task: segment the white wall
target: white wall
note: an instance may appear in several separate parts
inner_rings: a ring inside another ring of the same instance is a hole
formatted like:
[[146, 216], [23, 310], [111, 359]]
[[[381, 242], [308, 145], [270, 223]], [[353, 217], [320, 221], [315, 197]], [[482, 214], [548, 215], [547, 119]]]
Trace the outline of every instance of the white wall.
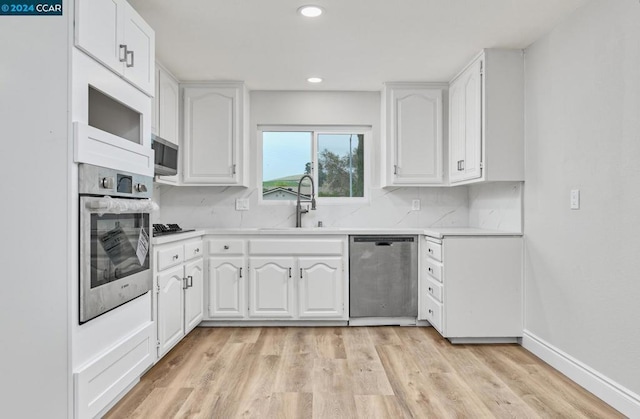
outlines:
[[[377, 227], [466, 226], [468, 222], [467, 191], [465, 187], [449, 188], [380, 188], [380, 120], [381, 112], [379, 92], [293, 92], [255, 91], [250, 94], [250, 174], [251, 183], [249, 188], [193, 187], [162, 186], [159, 191], [161, 206], [160, 221], [165, 222], [176, 222], [185, 227], [295, 227], [295, 206], [258, 205], [258, 176], [256, 172], [257, 125], [364, 125], [372, 127], [372, 143], [371, 164], [372, 174], [371, 201], [365, 204], [325, 205], [319, 204], [317, 210], [303, 215], [303, 226], [311, 226], [322, 220], [324, 226]], [[250, 198], [250, 211], [235, 211], [234, 203], [236, 198]], [[420, 199], [423, 208], [419, 211], [411, 211], [412, 199]]]
[[[525, 292], [525, 327], [532, 334], [635, 393], [640, 394], [640, 188], [640, 7], [637, 0], [593, 0], [548, 34], [527, 49], [525, 59], [526, 161], [525, 216], [526, 254]], [[569, 210], [569, 193], [574, 187], [581, 190], [581, 210]]]
[[0, 416], [8, 418], [70, 418], [69, 326], [68, 279], [70, 268], [68, 256], [70, 219], [68, 208], [69, 151], [68, 100], [69, 53], [68, 32], [72, 6], [66, 0], [63, 4], [64, 16], [1, 17], [0, 28], [0, 113], [0, 142], [5, 148], [0, 157], [4, 180], [0, 183], [2, 234], [0, 245], [0, 265], [2, 269], [2, 289], [0, 297]]

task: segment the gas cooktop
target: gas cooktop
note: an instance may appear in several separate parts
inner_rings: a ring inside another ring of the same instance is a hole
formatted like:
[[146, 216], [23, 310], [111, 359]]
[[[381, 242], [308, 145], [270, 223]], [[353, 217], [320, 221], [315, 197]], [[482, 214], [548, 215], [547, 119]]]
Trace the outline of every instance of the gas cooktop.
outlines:
[[154, 237], [158, 236], [195, 231], [194, 229], [184, 230], [177, 224], [153, 224], [153, 235]]

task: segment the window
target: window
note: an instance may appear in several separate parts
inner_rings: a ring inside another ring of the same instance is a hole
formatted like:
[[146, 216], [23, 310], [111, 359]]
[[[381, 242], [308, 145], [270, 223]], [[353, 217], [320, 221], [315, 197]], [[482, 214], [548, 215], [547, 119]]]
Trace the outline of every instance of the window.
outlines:
[[[351, 202], [357, 199], [366, 199], [367, 181], [367, 142], [368, 132], [363, 129], [284, 130], [280, 127], [276, 129], [263, 128], [261, 132], [262, 166], [262, 201], [287, 201], [296, 200], [299, 180], [305, 175], [310, 175], [313, 179], [317, 198], [326, 202]], [[302, 199], [308, 199], [311, 194], [311, 183], [307, 177], [301, 185], [300, 191]]]

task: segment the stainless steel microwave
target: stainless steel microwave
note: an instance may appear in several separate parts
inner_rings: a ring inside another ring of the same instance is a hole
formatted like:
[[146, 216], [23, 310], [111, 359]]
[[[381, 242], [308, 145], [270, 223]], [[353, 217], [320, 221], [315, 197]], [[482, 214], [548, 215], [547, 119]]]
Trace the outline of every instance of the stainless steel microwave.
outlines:
[[178, 152], [179, 146], [167, 140], [152, 134], [152, 147], [155, 153], [155, 169], [154, 171], [155, 175], [160, 175], [169, 176], [177, 174], [178, 164]]

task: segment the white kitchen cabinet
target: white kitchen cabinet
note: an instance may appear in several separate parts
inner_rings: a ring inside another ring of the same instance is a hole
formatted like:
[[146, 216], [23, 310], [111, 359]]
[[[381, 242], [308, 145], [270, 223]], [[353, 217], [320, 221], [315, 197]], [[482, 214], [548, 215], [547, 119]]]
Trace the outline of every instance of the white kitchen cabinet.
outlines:
[[337, 318], [342, 318], [344, 314], [344, 289], [343, 257], [299, 257], [298, 262], [298, 298], [299, 318], [318, 318], [322, 317]]
[[346, 236], [301, 237], [284, 235], [280, 236], [212, 236], [207, 241], [208, 253], [207, 266], [207, 312], [205, 320], [218, 321], [309, 320], [348, 321], [348, 309], [346, 305], [348, 293], [348, 283], [346, 269]]
[[153, 30], [140, 16], [126, 0], [91, 0], [91, 1], [76, 1], [75, 38], [75, 45], [150, 96], [154, 96], [154, 75], [155, 35]]
[[249, 257], [249, 314], [250, 318], [291, 319], [296, 317], [294, 302], [294, 283], [293, 272], [296, 260], [292, 257], [272, 256], [268, 257]]
[[443, 91], [446, 86], [429, 83], [385, 83], [383, 105], [384, 132], [386, 136], [384, 158], [386, 172], [382, 180], [384, 186], [418, 186], [441, 185], [443, 181]]
[[248, 121], [246, 116], [247, 94], [244, 84], [233, 82], [213, 82], [204, 84], [183, 84], [183, 114], [184, 128], [182, 154], [183, 158], [182, 183], [193, 185], [246, 186], [248, 168], [246, 164], [247, 148], [247, 130], [245, 125]]
[[[179, 145], [179, 82], [164, 68], [160, 64], [156, 64], [156, 93], [154, 99], [152, 129], [153, 133], [162, 138], [175, 144]], [[180, 183], [178, 174], [171, 176], [159, 176], [155, 179], [160, 183], [176, 185]], [[182, 169], [180, 160], [178, 163], [178, 173]]]
[[206, 319], [244, 319], [248, 316], [247, 293], [247, 287], [246, 283], [248, 276], [246, 257], [246, 240], [234, 238], [215, 238], [207, 241], [208, 245], [208, 251], [207, 304], [207, 310]]
[[257, 238], [249, 240], [249, 296], [249, 316], [275, 319], [284, 318], [307, 320], [348, 320], [348, 314], [344, 304], [348, 293], [346, 276], [344, 267], [346, 259], [346, 237], [299, 238]]
[[184, 270], [183, 266], [177, 266], [161, 273], [157, 277], [157, 310], [158, 356], [160, 357], [166, 353], [182, 339], [184, 335], [184, 323], [183, 319], [184, 307], [184, 294], [183, 290], [184, 282]]
[[507, 340], [512, 341], [522, 336], [522, 274], [523, 252], [522, 237], [506, 236], [450, 236], [441, 240], [427, 237], [423, 243], [420, 285], [419, 319], [427, 320], [445, 337], [455, 343], [493, 341]]
[[154, 253], [154, 272], [156, 296], [155, 301], [155, 317], [157, 328], [158, 359], [162, 357], [172, 348], [187, 334], [203, 320], [203, 292], [204, 280], [203, 257], [203, 244], [200, 238], [172, 242], [155, 246]]
[[462, 184], [483, 181], [524, 181], [524, 64], [522, 50], [486, 49], [479, 55], [458, 75], [452, 80], [449, 90], [449, 178], [450, 184]]

